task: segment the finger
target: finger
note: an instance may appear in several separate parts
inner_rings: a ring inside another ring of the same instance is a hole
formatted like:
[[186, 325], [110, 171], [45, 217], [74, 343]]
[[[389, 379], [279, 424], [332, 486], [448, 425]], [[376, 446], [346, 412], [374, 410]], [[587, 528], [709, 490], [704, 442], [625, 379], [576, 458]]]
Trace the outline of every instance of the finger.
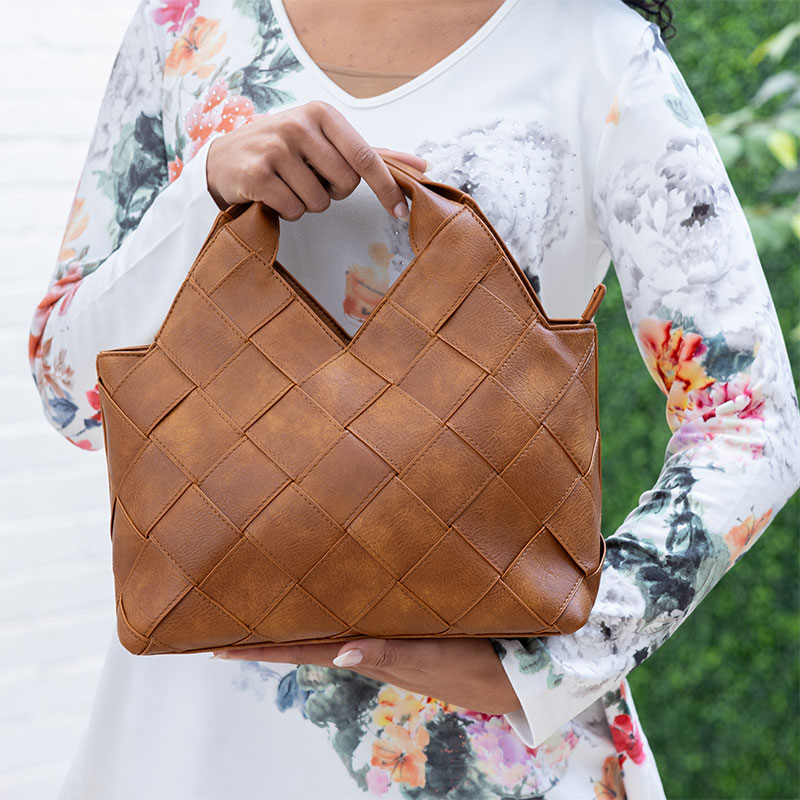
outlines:
[[273, 171], [268, 171], [258, 179], [258, 184], [247, 192], [248, 196], [254, 200], [260, 201], [274, 209], [280, 217], [288, 221], [294, 221], [300, 218], [306, 211], [306, 207], [304, 203], [287, 184], [280, 175]]
[[410, 153], [383, 148], [375, 148], [382, 155], [387, 155], [393, 157], [406, 163], [422, 172], [427, 171], [431, 166], [427, 159]]
[[302, 158], [310, 170], [317, 178], [329, 197], [335, 200], [343, 199], [353, 192], [361, 181], [361, 177], [327, 138], [320, 134], [309, 138], [302, 146]]
[[331, 666], [333, 658], [341, 648], [341, 644], [333, 643], [315, 643], [313, 644], [285, 645], [272, 645], [263, 647], [232, 649], [221, 651], [215, 651], [215, 655], [220, 652], [221, 658], [270, 662], [275, 663], [310, 664], [321, 666]]
[[403, 191], [392, 176], [386, 164], [375, 149], [370, 146], [337, 109], [329, 107], [325, 113], [320, 114], [320, 122], [323, 132], [354, 170], [366, 181], [388, 213], [395, 217], [406, 218], [408, 214], [408, 205]]
[[319, 176], [300, 158], [294, 157], [274, 166], [276, 173], [298, 198], [304, 207], [304, 211], [319, 213], [327, 209], [331, 202], [331, 198], [328, 192], [321, 182]]

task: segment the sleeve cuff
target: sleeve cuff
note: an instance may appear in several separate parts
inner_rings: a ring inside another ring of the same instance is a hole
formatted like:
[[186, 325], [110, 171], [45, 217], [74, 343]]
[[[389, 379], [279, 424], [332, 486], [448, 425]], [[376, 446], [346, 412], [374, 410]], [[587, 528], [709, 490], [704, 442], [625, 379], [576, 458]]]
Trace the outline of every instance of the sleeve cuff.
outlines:
[[521, 704], [521, 708], [502, 716], [526, 746], [533, 748], [537, 747], [554, 734], [571, 716], [564, 720], [564, 713], [570, 714], [571, 710], [560, 708], [552, 695], [554, 691], [547, 686], [546, 670], [542, 670], [535, 674], [522, 674], [518, 667], [519, 662], [516, 653], [523, 648], [520, 642], [514, 639], [497, 639], [507, 652], [501, 662]]
[[218, 207], [209, 190], [207, 179], [207, 158], [211, 142], [225, 133], [216, 130], [208, 139], [189, 162], [185, 164], [180, 176], [180, 180], [187, 179], [187, 198], [193, 207], [193, 211], [201, 215], [202, 219], [209, 221], [208, 227], [209, 229], [222, 209]]
[[523, 742], [527, 747], [536, 747], [534, 740], [526, 714], [523, 709], [519, 709], [508, 714], [503, 715], [509, 725]]

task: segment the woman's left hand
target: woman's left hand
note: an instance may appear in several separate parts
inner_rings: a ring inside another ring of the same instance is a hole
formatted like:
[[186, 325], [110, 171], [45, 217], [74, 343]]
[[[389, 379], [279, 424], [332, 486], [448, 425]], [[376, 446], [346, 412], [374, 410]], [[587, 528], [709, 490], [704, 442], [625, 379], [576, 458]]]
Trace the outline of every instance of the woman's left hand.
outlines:
[[[218, 651], [225, 658], [346, 668], [370, 678], [460, 707], [488, 714], [499, 715], [520, 709], [520, 702], [491, 643], [488, 638], [416, 639], [387, 639], [365, 638], [343, 643], [323, 643], [292, 645], [276, 645]], [[360, 650], [362, 657], [357, 664], [333, 664], [335, 656]]]

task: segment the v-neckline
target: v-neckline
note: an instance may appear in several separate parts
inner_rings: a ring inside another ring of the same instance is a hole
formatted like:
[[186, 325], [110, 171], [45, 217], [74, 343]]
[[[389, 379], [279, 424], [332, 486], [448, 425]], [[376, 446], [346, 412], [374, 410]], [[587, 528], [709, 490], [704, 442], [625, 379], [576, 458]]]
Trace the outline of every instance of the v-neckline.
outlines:
[[284, 6], [284, 0], [269, 0], [271, 6], [281, 32], [289, 48], [297, 59], [322, 88], [339, 101], [353, 108], [364, 108], [382, 105], [400, 98], [423, 86], [446, 70], [474, 49], [484, 39], [488, 36], [519, 0], [504, 0], [495, 12], [467, 40], [441, 60], [403, 84], [388, 91], [369, 97], [357, 97], [350, 94], [331, 79], [316, 63], [310, 56], [298, 38], [291, 24]]

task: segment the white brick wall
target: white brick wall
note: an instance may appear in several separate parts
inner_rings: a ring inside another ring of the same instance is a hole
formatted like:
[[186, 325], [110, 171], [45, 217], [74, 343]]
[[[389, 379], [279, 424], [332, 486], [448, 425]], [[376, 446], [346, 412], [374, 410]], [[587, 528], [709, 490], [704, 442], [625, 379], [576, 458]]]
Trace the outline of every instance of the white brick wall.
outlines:
[[0, 166], [0, 797], [16, 800], [50, 800], [55, 796], [85, 726], [110, 637], [115, 635], [108, 521], [108, 493], [104, 452], [84, 452], [61, 437], [45, 420], [27, 361], [28, 329], [34, 309], [46, 290], [112, 62], [138, 0], [39, 0], [35, 3], [0, 2]]

